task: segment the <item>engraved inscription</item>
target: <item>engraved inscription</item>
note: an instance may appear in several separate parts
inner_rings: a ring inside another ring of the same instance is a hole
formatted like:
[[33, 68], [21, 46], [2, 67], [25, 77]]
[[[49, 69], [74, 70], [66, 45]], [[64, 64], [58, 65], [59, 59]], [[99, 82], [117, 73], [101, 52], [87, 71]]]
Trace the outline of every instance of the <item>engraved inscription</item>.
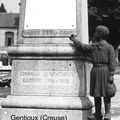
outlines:
[[32, 84], [39, 84], [41, 83], [48, 84], [52, 83], [57, 84], [72, 84], [72, 80], [74, 76], [74, 71], [37, 71], [31, 70], [33, 71], [22, 70], [18, 75], [22, 83], [20, 84], [29, 84], [27, 83]]
[[68, 29], [64, 30], [41, 30], [37, 29], [39, 30], [33, 29], [35, 30], [30, 29], [29, 31], [28, 29], [23, 31], [23, 36], [25, 37], [29, 37], [29, 36], [33, 37], [46, 36], [67, 36], [65, 37], [69, 36], [75, 32], [75, 30], [74, 29], [70, 30], [71, 29], [66, 30]]
[[74, 96], [72, 95], [77, 96], [81, 91], [79, 90], [80, 86], [83, 87], [81, 83], [80, 84], [80, 79], [83, 80], [84, 78], [82, 72], [77, 70], [76, 67], [81, 67], [82, 69], [81, 63], [79, 64], [76, 63], [75, 65], [74, 62], [76, 61], [68, 60], [70, 61], [66, 60], [61, 61], [53, 60], [48, 61], [44, 60], [21, 60], [23, 61], [17, 60], [13, 60], [13, 78], [11, 86], [12, 89], [11, 90], [12, 94], [17, 94], [24, 95], [22, 94], [35, 95], [58, 95], [65, 96], [63, 95]]

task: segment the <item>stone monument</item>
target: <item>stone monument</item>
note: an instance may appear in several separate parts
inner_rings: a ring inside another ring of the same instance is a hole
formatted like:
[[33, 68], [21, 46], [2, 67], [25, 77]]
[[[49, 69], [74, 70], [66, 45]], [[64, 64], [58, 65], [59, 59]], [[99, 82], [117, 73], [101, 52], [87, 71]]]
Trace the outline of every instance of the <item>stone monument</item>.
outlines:
[[1, 120], [88, 120], [87, 116], [91, 113], [92, 103], [88, 97], [89, 69], [89, 63], [87, 59], [82, 52], [78, 51], [75, 45], [69, 40], [69, 36], [73, 33], [78, 34], [79, 40], [85, 43], [88, 43], [87, 6], [87, 0], [21, 0], [20, 15], [19, 27], [18, 34], [18, 40], [17, 45], [12, 46], [8, 51], [12, 59], [12, 76], [11, 91], [11, 95], [7, 96], [2, 103]]

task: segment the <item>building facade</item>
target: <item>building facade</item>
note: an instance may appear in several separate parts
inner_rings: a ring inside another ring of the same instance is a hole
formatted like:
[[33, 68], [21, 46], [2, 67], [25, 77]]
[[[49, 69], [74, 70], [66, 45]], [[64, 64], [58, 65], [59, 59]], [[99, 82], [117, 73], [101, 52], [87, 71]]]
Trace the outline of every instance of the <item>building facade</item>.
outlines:
[[19, 13], [0, 13], [0, 47], [1, 49], [6, 48], [10, 46], [15, 45], [17, 42], [18, 31], [19, 17]]

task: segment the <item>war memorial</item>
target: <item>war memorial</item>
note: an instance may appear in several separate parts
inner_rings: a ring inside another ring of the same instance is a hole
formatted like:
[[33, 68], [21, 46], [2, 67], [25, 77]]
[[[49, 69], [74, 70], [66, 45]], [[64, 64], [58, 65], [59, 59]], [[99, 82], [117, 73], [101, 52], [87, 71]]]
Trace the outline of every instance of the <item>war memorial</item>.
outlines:
[[80, 41], [84, 43], [88, 43], [88, 29], [87, 6], [87, 0], [21, 0], [20, 13], [20, 17], [18, 35], [17, 45], [12, 46], [9, 50], [9, 54], [12, 59], [12, 73], [11, 94], [4, 99], [2, 103], [1, 116], [1, 120], [88, 120], [87, 116], [91, 114], [91, 112], [93, 105], [89, 97], [89, 79], [90, 63], [83, 53], [77, 49], [75, 45], [69, 40], [69, 36], [73, 33], [78, 35]]

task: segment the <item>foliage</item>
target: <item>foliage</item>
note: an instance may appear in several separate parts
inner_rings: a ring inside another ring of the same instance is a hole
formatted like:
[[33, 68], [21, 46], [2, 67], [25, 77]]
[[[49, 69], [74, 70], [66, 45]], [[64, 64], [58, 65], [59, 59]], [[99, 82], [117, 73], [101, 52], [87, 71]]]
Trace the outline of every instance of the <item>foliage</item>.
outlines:
[[7, 12], [7, 10], [5, 8], [3, 3], [1, 3], [0, 10], [0, 12]]
[[108, 27], [110, 31], [110, 35], [109, 39], [108, 43], [109, 41], [116, 49], [120, 43], [120, 15], [120, 0], [88, 0], [88, 6], [89, 22], [89, 35], [92, 36], [93, 36], [94, 30], [96, 26], [102, 24], [100, 25], [104, 25]]

